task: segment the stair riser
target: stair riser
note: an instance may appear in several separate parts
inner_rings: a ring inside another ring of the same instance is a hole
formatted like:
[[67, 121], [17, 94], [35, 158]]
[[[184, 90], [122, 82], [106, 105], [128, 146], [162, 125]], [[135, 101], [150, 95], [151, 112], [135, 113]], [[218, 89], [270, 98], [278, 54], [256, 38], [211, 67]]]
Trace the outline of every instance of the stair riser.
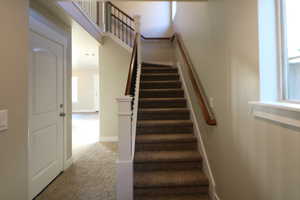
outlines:
[[174, 68], [170, 68], [166, 67], [164, 68], [159, 68], [155, 69], [151, 68], [142, 68], [142, 74], [147, 73], [178, 73], [178, 69]]
[[162, 126], [152, 126], [138, 127], [137, 130], [137, 134], [157, 133], [192, 133], [193, 131], [193, 127], [191, 126], [173, 126], [175, 125], [169, 126], [164, 126], [160, 125]]
[[178, 90], [180, 91], [168, 91], [158, 92], [154, 91], [156, 92], [150, 91], [141, 91], [140, 94], [140, 98], [180, 98], [184, 97], [184, 91], [182, 90]]
[[177, 80], [175, 81], [179, 80], [179, 75], [170, 75], [162, 76], [158, 76], [152, 75], [154, 76], [148, 76], [142, 75], [141, 78], [142, 81], [173, 81]]
[[189, 112], [176, 112], [162, 113], [156, 112], [158, 113], [149, 113], [143, 112], [138, 114], [138, 119], [141, 120], [186, 120], [190, 119], [190, 115]]
[[162, 151], [187, 150], [197, 150], [197, 144], [196, 142], [193, 142], [189, 143], [154, 143], [150, 144], [144, 143], [137, 143], [135, 147], [135, 149], [137, 152], [140, 151]]
[[164, 170], [182, 170], [197, 169], [201, 169], [202, 167], [202, 165], [200, 161], [198, 162], [179, 162], [161, 163], [135, 163], [134, 166], [134, 170], [139, 171], [147, 171]]
[[153, 102], [147, 101], [140, 101], [139, 103], [139, 107], [142, 108], [183, 108], [187, 107], [187, 104], [185, 100], [181, 101], [151, 101]]
[[189, 187], [167, 187], [149, 188], [136, 188], [135, 186], [135, 199], [137, 200], [140, 198], [138, 198], [139, 196], [156, 195], [163, 195], [182, 194], [207, 194], [208, 192], [208, 186], [193, 186]]
[[181, 88], [181, 83], [179, 82], [173, 82], [169, 83], [165, 82], [167, 83], [141, 83], [141, 89], [172, 89]]
[[173, 68], [173, 66], [171, 65], [158, 64], [148, 63], [143, 63], [142, 66], [142, 68]]

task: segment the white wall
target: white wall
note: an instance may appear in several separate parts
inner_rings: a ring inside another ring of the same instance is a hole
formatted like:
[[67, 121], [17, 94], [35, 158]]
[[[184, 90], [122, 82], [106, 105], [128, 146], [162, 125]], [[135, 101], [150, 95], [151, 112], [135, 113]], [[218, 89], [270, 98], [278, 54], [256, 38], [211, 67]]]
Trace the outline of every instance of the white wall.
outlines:
[[118, 136], [118, 105], [116, 99], [122, 95], [124, 95], [128, 73], [130, 61], [131, 53], [129, 52], [109, 37], [105, 37], [103, 45], [100, 48], [100, 87], [100, 108], [101, 112], [100, 117], [100, 140], [114, 138]]
[[78, 79], [78, 88], [77, 92], [78, 96], [78, 100], [77, 102], [73, 102], [73, 108], [72, 106], [73, 112], [91, 111], [92, 112], [96, 111], [95, 93], [97, 89], [98, 91], [100, 86], [96, 87], [95, 82], [95, 76], [99, 76], [99, 71], [96, 69], [80, 69], [78, 70], [73, 70], [72, 75], [72, 77], [77, 77]]
[[133, 1], [115, 1], [112, 3], [131, 16], [137, 15], [141, 15], [141, 31], [144, 36], [153, 37], [159, 37], [170, 36], [172, 35], [171, 20], [171, 6], [170, 2], [155, 2], [147, 1], [143, 2]]
[[1, 29], [0, 34], [0, 58], [1, 62], [0, 73], [0, 109], [9, 109], [9, 130], [0, 133], [0, 199], [15, 200], [26, 199], [27, 195], [27, 137], [27, 84], [28, 62], [28, 1], [24, 0], [12, 0], [8, 1], [2, 1], [0, 8]]
[[214, 110], [216, 114], [218, 127], [209, 127], [204, 123], [198, 105], [194, 104], [201, 128], [217, 185], [218, 194], [222, 200], [234, 200], [238, 199], [247, 200], [281, 200], [285, 199], [294, 200], [300, 199], [300, 160], [299, 156], [300, 148], [300, 130], [290, 127], [253, 117], [249, 111], [248, 101], [259, 100], [259, 82], [258, 19], [258, 0], [210, 0], [206, 2], [178, 2], [175, 26], [182, 36], [198, 74], [209, 97], [214, 98]]

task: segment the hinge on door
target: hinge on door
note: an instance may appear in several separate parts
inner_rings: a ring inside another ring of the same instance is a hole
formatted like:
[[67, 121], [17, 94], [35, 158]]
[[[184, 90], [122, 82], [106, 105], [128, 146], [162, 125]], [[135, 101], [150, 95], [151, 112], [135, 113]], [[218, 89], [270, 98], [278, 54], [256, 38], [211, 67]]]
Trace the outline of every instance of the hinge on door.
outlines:
[[60, 113], [59, 116], [61, 117], [65, 117], [67, 115], [64, 113]]

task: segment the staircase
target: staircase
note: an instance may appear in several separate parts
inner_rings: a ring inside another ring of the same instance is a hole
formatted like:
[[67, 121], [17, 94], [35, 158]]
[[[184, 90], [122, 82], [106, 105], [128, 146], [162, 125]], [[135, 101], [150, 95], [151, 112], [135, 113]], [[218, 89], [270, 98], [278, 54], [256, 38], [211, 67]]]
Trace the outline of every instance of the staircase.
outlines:
[[208, 200], [208, 194], [209, 182], [202, 170], [202, 159], [197, 147], [197, 140], [193, 132], [193, 123], [190, 119], [190, 114], [181, 84], [180, 78], [177, 69], [171, 66], [143, 63], [141, 71], [141, 80], [136, 139], [134, 163], [134, 194], [135, 200]]

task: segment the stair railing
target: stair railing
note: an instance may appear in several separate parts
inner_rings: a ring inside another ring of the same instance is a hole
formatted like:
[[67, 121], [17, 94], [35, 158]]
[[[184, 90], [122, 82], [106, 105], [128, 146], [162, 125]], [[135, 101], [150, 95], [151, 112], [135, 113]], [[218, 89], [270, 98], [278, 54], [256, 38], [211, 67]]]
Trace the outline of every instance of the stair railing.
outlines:
[[76, 3], [89, 19], [94, 23], [99, 26], [100, 24], [100, 2], [93, 0], [73, 0], [74, 3]]
[[135, 22], [134, 18], [130, 16], [116, 6], [112, 3], [108, 1], [105, 6], [106, 14], [106, 32], [108, 32], [112, 34], [117, 37], [125, 43], [131, 47], [133, 47], [134, 43], [135, 31]]
[[173, 42], [175, 40], [181, 54], [186, 65], [188, 74], [194, 90], [201, 110], [204, 118], [207, 124], [211, 126], [216, 126], [217, 122], [213, 111], [209, 103], [204, 89], [202, 86], [201, 82], [196, 74], [192, 63], [188, 53], [185, 48], [184, 44], [179, 34], [177, 33], [170, 38]]
[[[133, 200], [133, 166], [135, 147], [136, 130], [139, 101], [140, 78], [141, 76], [141, 36], [139, 32], [137, 32], [134, 38], [133, 47], [129, 69], [127, 82], [125, 91], [124, 96], [118, 98], [119, 108], [119, 155], [117, 163], [117, 200]], [[140, 30], [138, 24], [135, 24], [136, 30]]]

